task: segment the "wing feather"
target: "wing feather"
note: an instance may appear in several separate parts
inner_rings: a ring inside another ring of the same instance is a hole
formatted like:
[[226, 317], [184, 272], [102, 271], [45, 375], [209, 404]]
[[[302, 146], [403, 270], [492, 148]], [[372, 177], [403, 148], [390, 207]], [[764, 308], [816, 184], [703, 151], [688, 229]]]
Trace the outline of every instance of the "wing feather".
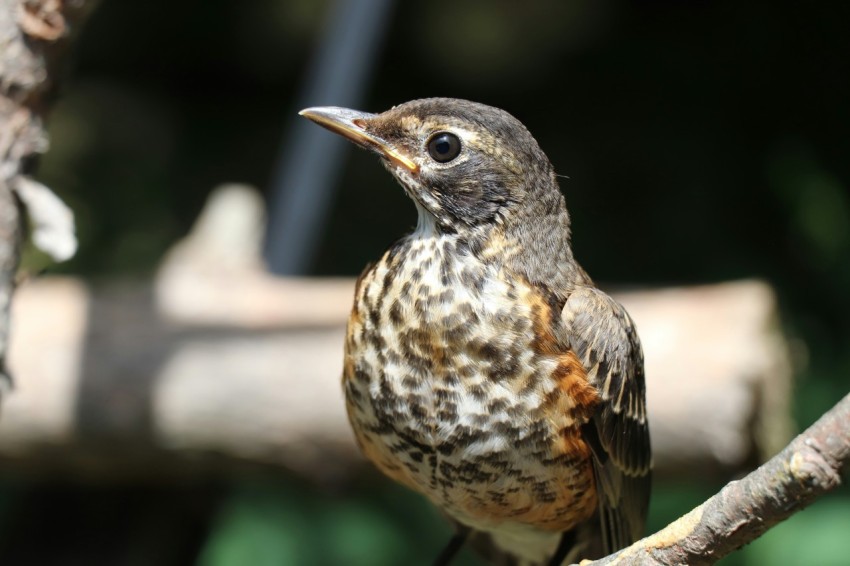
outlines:
[[569, 296], [562, 311], [562, 320], [567, 328], [571, 347], [588, 371], [588, 379], [599, 391], [602, 401], [599, 409], [590, 422], [583, 427], [582, 432], [594, 455], [594, 467], [599, 493], [599, 514], [604, 552], [608, 554], [630, 544], [642, 536], [649, 499], [651, 458], [650, 442], [646, 412], [643, 354], [633, 321], [622, 306], [600, 290], [590, 287], [580, 287]]

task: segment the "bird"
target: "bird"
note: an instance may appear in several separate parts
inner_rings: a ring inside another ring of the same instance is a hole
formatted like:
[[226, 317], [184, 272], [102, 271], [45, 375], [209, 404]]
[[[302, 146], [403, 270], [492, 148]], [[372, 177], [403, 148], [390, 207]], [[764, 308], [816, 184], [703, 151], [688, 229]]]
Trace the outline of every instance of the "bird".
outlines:
[[346, 332], [342, 382], [348, 417], [361, 452], [385, 475], [428, 498], [455, 526], [455, 533], [434, 564], [449, 564], [467, 542], [495, 564], [551, 565], [606, 556], [642, 537], [650, 496], [651, 456], [646, 405], [643, 355], [635, 325], [624, 307], [598, 288], [573, 256], [569, 214], [553, 166], [527, 128], [507, 111], [475, 102], [449, 98], [426, 98], [407, 102], [377, 114], [330, 106], [306, 108], [299, 114], [377, 155], [417, 208], [416, 227], [392, 245], [358, 277]]

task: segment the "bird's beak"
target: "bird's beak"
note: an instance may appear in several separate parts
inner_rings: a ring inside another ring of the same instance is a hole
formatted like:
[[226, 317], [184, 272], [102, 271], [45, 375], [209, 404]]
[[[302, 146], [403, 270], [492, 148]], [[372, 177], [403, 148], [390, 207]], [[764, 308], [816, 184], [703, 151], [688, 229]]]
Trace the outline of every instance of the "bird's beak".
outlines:
[[415, 174], [418, 170], [418, 165], [408, 157], [402, 154], [389, 142], [365, 130], [368, 119], [375, 118], [374, 114], [338, 107], [312, 107], [300, 111], [299, 115], [303, 116], [325, 128], [344, 137], [360, 146], [375, 152]]

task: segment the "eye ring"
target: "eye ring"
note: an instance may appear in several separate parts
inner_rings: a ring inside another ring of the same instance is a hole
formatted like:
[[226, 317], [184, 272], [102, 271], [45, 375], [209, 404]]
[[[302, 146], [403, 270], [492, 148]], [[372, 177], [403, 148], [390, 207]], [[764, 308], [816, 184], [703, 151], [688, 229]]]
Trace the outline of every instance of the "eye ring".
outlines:
[[427, 149], [431, 158], [440, 163], [446, 163], [456, 158], [459, 154], [461, 150], [461, 142], [457, 135], [450, 132], [436, 132], [429, 140], [427, 144]]

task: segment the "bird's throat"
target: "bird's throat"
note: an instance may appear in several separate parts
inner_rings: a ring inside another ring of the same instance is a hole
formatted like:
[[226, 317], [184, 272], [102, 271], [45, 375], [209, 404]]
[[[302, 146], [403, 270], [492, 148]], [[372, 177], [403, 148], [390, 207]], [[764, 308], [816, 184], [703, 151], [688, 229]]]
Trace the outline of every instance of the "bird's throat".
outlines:
[[412, 235], [414, 238], [434, 238], [439, 236], [438, 222], [436, 217], [420, 203], [414, 199], [418, 215], [417, 225]]

